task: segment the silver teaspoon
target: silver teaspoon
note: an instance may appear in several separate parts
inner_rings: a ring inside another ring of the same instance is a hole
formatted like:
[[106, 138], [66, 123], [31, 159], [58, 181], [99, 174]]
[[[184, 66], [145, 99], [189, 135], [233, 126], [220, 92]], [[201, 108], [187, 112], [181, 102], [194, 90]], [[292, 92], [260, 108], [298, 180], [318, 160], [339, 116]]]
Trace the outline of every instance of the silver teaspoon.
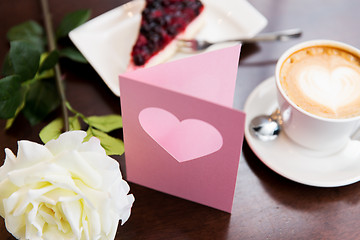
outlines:
[[262, 115], [258, 116], [251, 120], [249, 127], [250, 133], [257, 138], [263, 141], [270, 141], [275, 139], [280, 134], [281, 126], [282, 121], [279, 109], [277, 109], [270, 115]]

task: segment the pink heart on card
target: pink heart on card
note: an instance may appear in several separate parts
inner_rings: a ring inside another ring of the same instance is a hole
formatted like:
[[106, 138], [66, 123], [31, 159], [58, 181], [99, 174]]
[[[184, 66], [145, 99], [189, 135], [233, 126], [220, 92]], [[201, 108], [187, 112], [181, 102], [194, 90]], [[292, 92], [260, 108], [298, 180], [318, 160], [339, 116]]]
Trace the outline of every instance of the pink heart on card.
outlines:
[[181, 121], [171, 113], [163, 109], [154, 107], [150, 107], [142, 110], [139, 115], [139, 120], [141, 125], [145, 132], [180, 163], [208, 155], [217, 151], [223, 146], [223, 139], [219, 131], [212, 125], [204, 121], [197, 119], [186, 119]]

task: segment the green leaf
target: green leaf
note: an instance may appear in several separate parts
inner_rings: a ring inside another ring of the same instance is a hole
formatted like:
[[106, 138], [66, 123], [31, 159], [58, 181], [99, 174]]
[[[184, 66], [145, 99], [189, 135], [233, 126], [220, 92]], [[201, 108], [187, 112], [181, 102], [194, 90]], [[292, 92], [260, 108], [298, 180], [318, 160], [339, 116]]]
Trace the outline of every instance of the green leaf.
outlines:
[[70, 59], [76, 62], [83, 63], [88, 63], [88, 62], [84, 56], [76, 49], [72, 47], [68, 47], [60, 50], [60, 55], [61, 57], [65, 57]]
[[63, 122], [62, 118], [57, 118], [44, 127], [40, 132], [39, 135], [40, 138], [44, 144], [53, 139], [57, 139], [60, 136], [62, 128], [63, 128]]
[[[39, 136], [42, 141], [44, 144], [53, 139], [57, 139], [60, 135], [61, 134], [64, 127], [64, 123], [62, 118], [57, 118], [51, 122], [40, 131]], [[69, 120], [70, 130], [80, 130], [81, 128], [78, 118], [74, 116], [75, 117], [70, 117]]]
[[49, 78], [53, 78], [55, 76], [55, 72], [54, 69], [49, 69], [37, 74], [36, 77], [37, 80], [45, 79]]
[[5, 130], [6, 130], [10, 129], [13, 124], [13, 123], [15, 120], [16, 116], [7, 120], [5, 126]]
[[28, 41], [34, 44], [40, 51], [44, 51], [46, 41], [45, 40], [44, 33], [44, 29], [39, 24], [34, 21], [28, 21], [23, 23], [22, 23], [13, 27], [8, 31], [7, 36], [8, 39], [11, 43], [11, 41], [24, 40]]
[[11, 118], [6, 121], [5, 129], [8, 130], [6, 129], [10, 129], [13, 124], [13, 123], [20, 112], [21, 112], [25, 105], [25, 93], [22, 101], [22, 102], [18, 107], [15, 113], [14, 117]]
[[67, 37], [68, 33], [75, 28], [86, 22], [89, 18], [91, 13], [90, 10], [80, 10], [67, 14], [61, 22], [56, 32], [56, 36], [59, 40], [59, 38]]
[[122, 128], [122, 118], [120, 115], [110, 114], [112, 115], [100, 116], [91, 116], [86, 119], [86, 123], [93, 127], [94, 127], [104, 132], [108, 132], [113, 131], [113, 130]]
[[39, 71], [39, 73], [41, 73], [46, 70], [52, 69], [58, 62], [59, 58], [59, 52], [57, 50], [53, 50], [55, 51], [50, 52], [47, 56], [42, 62]]
[[26, 104], [23, 110], [24, 115], [29, 121], [33, 125], [37, 124], [44, 119], [47, 115], [58, 107], [60, 103], [60, 101], [54, 79], [49, 79], [45, 80], [40, 80], [35, 82], [30, 85], [30, 89], [27, 95]]
[[78, 117], [70, 117], [69, 120], [69, 126], [70, 130], [80, 130], [81, 128], [81, 127]]
[[32, 79], [35, 75], [38, 69], [39, 65], [40, 57], [40, 53], [34, 46], [31, 42], [25, 41], [12, 41], [10, 44], [10, 48], [9, 57], [13, 67], [15, 73], [21, 76], [25, 80]]
[[20, 40], [25, 40], [35, 36], [36, 37], [41, 36], [44, 34], [44, 30], [41, 25], [40, 25], [34, 21], [30, 20], [17, 25], [13, 27], [8, 31], [7, 36], [7, 37], [9, 41]]
[[6, 119], [13, 118], [15, 115], [17, 110], [22, 103], [23, 103], [25, 95], [25, 91], [24, 90], [21, 86], [21, 79], [16, 75], [11, 75], [0, 80], [0, 118]]
[[107, 155], [122, 155], [124, 152], [124, 144], [122, 140], [113, 137], [101, 131], [89, 127], [87, 131], [87, 135], [84, 141], [88, 141], [92, 136], [97, 137], [100, 141], [101, 146], [105, 149]]
[[14, 75], [15, 73], [14, 69], [13, 68], [12, 64], [9, 57], [9, 53], [7, 53], [4, 59], [4, 62], [2, 68], [2, 74], [5, 76]]

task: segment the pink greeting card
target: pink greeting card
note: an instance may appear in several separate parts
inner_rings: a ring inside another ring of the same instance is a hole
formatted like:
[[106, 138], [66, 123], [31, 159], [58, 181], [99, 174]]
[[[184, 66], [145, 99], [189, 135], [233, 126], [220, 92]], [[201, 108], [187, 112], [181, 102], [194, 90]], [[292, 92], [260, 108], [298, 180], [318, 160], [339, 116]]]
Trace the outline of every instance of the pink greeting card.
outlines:
[[240, 45], [202, 54], [139, 70], [120, 75], [121, 94], [121, 104], [123, 123], [127, 180], [150, 188], [231, 213], [240, 156], [244, 134], [245, 113], [232, 108], [240, 50]]

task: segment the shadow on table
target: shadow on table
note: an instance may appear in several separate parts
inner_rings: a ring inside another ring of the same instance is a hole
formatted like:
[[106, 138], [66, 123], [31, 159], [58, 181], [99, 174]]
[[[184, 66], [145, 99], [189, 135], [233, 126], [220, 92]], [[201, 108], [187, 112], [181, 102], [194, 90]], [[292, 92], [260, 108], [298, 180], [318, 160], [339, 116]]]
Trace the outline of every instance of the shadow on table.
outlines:
[[245, 59], [251, 55], [252, 55], [260, 51], [261, 50], [259, 45], [255, 43], [250, 43], [248, 44], [243, 44], [241, 48], [241, 53], [240, 57], [241, 59]]
[[360, 188], [360, 184], [352, 184], [347, 186], [330, 188], [314, 187], [295, 182], [279, 175], [270, 169], [257, 158], [248, 145], [248, 143], [244, 140], [243, 152], [245, 160], [252, 171], [259, 179], [264, 188], [270, 195], [274, 199], [282, 204], [294, 209], [297, 209], [311, 211], [324, 207], [324, 205], [334, 202], [342, 201], [351, 204], [355, 204], [359, 203], [360, 199], [354, 192], [359, 192]]
[[274, 67], [278, 60], [279, 59], [275, 58], [269, 57], [269, 56], [265, 58], [257, 58], [257, 60], [250, 62], [246, 61], [251, 56], [261, 52], [263, 46], [259, 44], [255, 43], [249, 43], [247, 44], [243, 44], [241, 48], [241, 51], [239, 65], [249, 67], [253, 66], [257, 66], [274, 65]]
[[149, 240], [168, 239], [177, 240], [190, 239], [226, 239], [231, 215], [228, 213], [176, 197], [135, 184], [129, 182], [131, 190], [135, 197], [135, 201], [132, 210], [131, 216], [124, 226], [119, 227], [117, 236], [122, 240], [131, 239], [145, 239]]

